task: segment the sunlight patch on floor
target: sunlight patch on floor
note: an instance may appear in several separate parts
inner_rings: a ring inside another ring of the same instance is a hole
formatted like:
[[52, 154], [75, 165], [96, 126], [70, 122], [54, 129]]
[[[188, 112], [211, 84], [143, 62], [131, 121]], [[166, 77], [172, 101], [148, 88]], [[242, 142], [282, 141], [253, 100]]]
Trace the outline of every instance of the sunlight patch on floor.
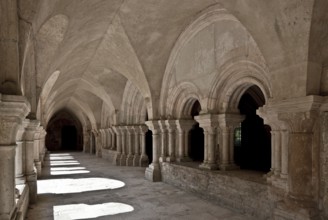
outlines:
[[105, 178], [84, 178], [72, 179], [68, 178], [66, 179], [56, 179], [38, 180], [37, 187], [38, 185], [38, 194], [55, 194], [78, 193], [91, 191], [111, 189], [115, 189], [120, 188], [125, 186], [124, 182], [117, 180]]
[[61, 161], [50, 161], [50, 166], [58, 166], [73, 165], [80, 165], [80, 163], [76, 160], [66, 160]]
[[95, 218], [103, 216], [114, 215], [124, 213], [131, 212], [135, 209], [131, 206], [126, 204], [120, 203], [116, 203], [110, 202], [112, 203], [106, 203], [93, 205], [81, 204], [75, 204], [55, 206], [53, 208], [54, 220], [71, 220], [86, 219]]
[[65, 175], [78, 174], [85, 173], [89, 173], [91, 172], [85, 169], [87, 168], [83, 167], [54, 167], [50, 168], [50, 174], [53, 175]]

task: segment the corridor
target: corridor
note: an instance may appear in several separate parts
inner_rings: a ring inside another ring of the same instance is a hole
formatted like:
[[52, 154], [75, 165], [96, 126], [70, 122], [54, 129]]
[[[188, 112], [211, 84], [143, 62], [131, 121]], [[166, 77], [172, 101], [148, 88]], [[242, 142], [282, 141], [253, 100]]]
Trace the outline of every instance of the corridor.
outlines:
[[38, 204], [30, 205], [27, 216], [27, 220], [59, 220], [82, 219], [131, 219], [135, 220], [140, 219], [186, 219], [190, 220], [195, 219], [200, 220], [204, 219], [243, 220], [247, 218], [230, 210], [218, 206], [189, 193], [161, 182], [157, 183], [153, 183], [144, 179], [144, 168], [136, 167], [127, 167], [113, 166], [106, 160], [86, 154], [78, 152], [69, 153], [65, 152], [61, 153], [52, 153], [46, 156], [42, 176], [38, 181]]

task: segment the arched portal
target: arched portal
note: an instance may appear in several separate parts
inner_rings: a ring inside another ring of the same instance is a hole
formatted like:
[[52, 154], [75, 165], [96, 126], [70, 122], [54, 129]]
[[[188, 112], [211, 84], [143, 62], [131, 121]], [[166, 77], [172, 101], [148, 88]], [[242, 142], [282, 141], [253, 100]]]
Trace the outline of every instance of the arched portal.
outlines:
[[153, 156], [153, 150], [152, 139], [153, 137], [151, 129], [150, 131], [149, 129], [146, 133], [146, 155], [148, 156], [149, 164], [153, 163], [152, 162]]
[[235, 163], [243, 169], [247, 169], [260, 171], [267, 172], [270, 170], [271, 164], [271, 130], [270, 126], [264, 124], [263, 119], [259, 117], [256, 113], [257, 109], [265, 104], [265, 100], [264, 96], [259, 87], [255, 86], [252, 86], [243, 94], [239, 102], [238, 108], [239, 108], [241, 114], [245, 116], [245, 120], [241, 122], [240, 127], [235, 130], [235, 149], [234, 157]]
[[46, 146], [49, 151], [57, 151], [61, 150], [68, 151], [83, 151], [83, 137], [82, 126], [79, 120], [73, 115], [69, 112], [65, 110], [61, 110], [52, 117], [48, 124], [47, 129], [46, 142]]
[[[204, 133], [203, 128], [199, 127], [199, 123], [195, 123], [189, 133], [188, 140], [189, 138], [189, 156], [193, 161], [197, 161], [202, 162], [204, 159]], [[201, 106], [199, 102], [200, 101], [195, 101], [195, 102], [192, 107], [191, 111], [191, 115], [194, 120], [194, 116], [198, 116], [201, 110]]]

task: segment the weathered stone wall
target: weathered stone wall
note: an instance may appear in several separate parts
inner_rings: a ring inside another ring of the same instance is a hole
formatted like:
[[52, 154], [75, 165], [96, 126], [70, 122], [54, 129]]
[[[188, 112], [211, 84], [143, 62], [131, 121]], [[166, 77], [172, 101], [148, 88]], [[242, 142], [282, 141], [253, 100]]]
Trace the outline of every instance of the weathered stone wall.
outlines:
[[103, 156], [101, 157], [107, 160], [108, 160], [114, 164], [115, 160], [115, 157], [117, 152], [112, 150], [106, 149], [101, 149], [102, 153], [101, 155]]
[[195, 193], [206, 199], [210, 199], [221, 205], [225, 206], [254, 217], [257, 219], [272, 219], [273, 202], [269, 200], [269, 190], [268, 185], [247, 180], [241, 179], [239, 177], [227, 175], [220, 171], [209, 171], [167, 163], [162, 163], [162, 180], [167, 183], [171, 184], [178, 187]]
[[320, 155], [320, 165], [321, 169], [320, 176], [321, 176], [320, 187], [321, 206], [322, 212], [322, 219], [328, 219], [328, 112], [326, 112], [322, 114], [321, 127], [321, 131], [322, 145]]

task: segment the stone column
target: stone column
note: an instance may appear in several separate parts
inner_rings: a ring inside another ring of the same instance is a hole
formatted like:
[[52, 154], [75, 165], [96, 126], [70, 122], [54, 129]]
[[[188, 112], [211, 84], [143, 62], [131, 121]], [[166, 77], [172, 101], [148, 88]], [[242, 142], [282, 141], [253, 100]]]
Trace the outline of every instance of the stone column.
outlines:
[[149, 164], [149, 159], [146, 153], [146, 144], [145, 137], [147, 130], [148, 132], [148, 127], [144, 125], [140, 125], [139, 127], [140, 143], [141, 150], [140, 165], [142, 167], [147, 167]]
[[16, 140], [17, 148], [16, 146], [15, 165], [15, 177], [16, 175], [15, 181], [16, 185], [23, 184], [27, 183], [26, 182], [25, 169], [25, 146], [24, 137], [25, 127], [28, 125], [29, 121], [27, 119], [23, 121], [22, 125], [20, 125], [17, 134]]
[[128, 152], [126, 161], [126, 165], [129, 166], [133, 166], [134, 152], [134, 130], [133, 126], [125, 126], [127, 131], [127, 146]]
[[29, 187], [29, 195], [30, 201], [33, 205], [37, 200], [37, 177], [36, 168], [34, 162], [34, 138], [40, 124], [39, 121], [35, 120], [30, 120], [27, 125], [25, 132], [24, 139], [25, 143], [26, 153], [25, 158], [26, 156], [25, 164], [26, 178], [27, 184]]
[[240, 124], [244, 119], [244, 116], [237, 114], [220, 114], [218, 119], [220, 132], [219, 141], [220, 141], [219, 148], [220, 155], [221, 157], [219, 161], [219, 166], [221, 170], [227, 170], [238, 169], [239, 167], [235, 164], [234, 159], [234, 134], [235, 130]]
[[46, 134], [47, 132], [42, 128], [40, 135], [39, 151], [40, 153], [39, 157], [41, 162], [41, 166], [45, 165], [44, 164], [44, 160], [46, 152], [45, 140]]
[[159, 162], [160, 160], [160, 162], [164, 162], [166, 161], [167, 153], [167, 130], [166, 125], [164, 120], [159, 120], [161, 121], [158, 121], [161, 131], [161, 145], [160, 150], [161, 148], [160, 154]]
[[[288, 165], [287, 163], [288, 159], [288, 134], [287, 130], [288, 125], [283, 121], [279, 119], [278, 115], [278, 111], [270, 109], [266, 106], [264, 106], [257, 111], [257, 114], [261, 116], [264, 120], [265, 124], [270, 125], [271, 129], [271, 166], [270, 171], [267, 175], [267, 181], [272, 183], [273, 186], [287, 190], [287, 177], [288, 173], [287, 169]], [[280, 173], [283, 169], [284, 174]]]
[[140, 166], [140, 137], [139, 133], [140, 135], [140, 130], [139, 126], [133, 126], [134, 136], [134, 153], [133, 162], [133, 166]]
[[153, 134], [153, 160], [152, 162], [146, 170], [145, 173], [145, 177], [146, 179], [154, 182], [161, 181], [161, 174], [159, 162], [158, 152], [160, 144], [159, 135], [160, 131], [160, 127], [158, 121], [147, 121], [146, 124]]
[[37, 172], [37, 177], [40, 177], [41, 175], [42, 169], [40, 157], [40, 149], [39, 144], [40, 146], [40, 140], [41, 136], [42, 126], [39, 126], [36, 132], [35, 131], [34, 142], [34, 162]]
[[111, 139], [110, 146], [111, 146], [110, 149], [112, 150], [116, 150], [117, 148], [117, 147], [115, 143], [116, 143], [116, 139], [115, 132], [113, 128], [109, 128], [109, 132], [110, 132], [111, 137], [110, 141]]
[[121, 128], [120, 130], [119, 126], [113, 126], [113, 130], [115, 133], [117, 137], [116, 140], [116, 154], [114, 160], [114, 164], [116, 165], [120, 165], [121, 158], [122, 152], [122, 147]]
[[90, 143], [91, 145], [90, 140], [90, 131], [83, 130], [83, 152], [86, 153], [90, 152]]
[[216, 115], [206, 114], [208, 115], [200, 115], [195, 117], [195, 119], [200, 125], [204, 130], [204, 161], [200, 166], [200, 168], [208, 169], [213, 170], [218, 168], [216, 155], [215, 151], [216, 141], [216, 135], [218, 124], [218, 116]]
[[166, 159], [167, 162], [174, 162], [176, 159], [175, 152], [176, 138], [176, 130], [177, 128], [175, 120], [166, 120], [165, 123], [167, 127], [168, 135], [168, 155]]
[[112, 145], [112, 136], [110, 130], [110, 128], [106, 128], [108, 129], [105, 129], [106, 135], [106, 147], [107, 149], [111, 149]]
[[127, 140], [126, 142], [127, 136], [127, 131], [125, 127], [126, 126], [120, 126], [121, 136], [121, 141], [122, 151], [120, 163], [121, 166], [126, 166], [127, 152]]
[[0, 217], [1, 220], [8, 220], [15, 216], [15, 155], [16, 143], [17, 131], [22, 123], [24, 119], [30, 110], [30, 105], [24, 97], [20, 96], [4, 95], [0, 94], [0, 153], [1, 157], [0, 162]]
[[179, 162], [184, 162], [191, 161], [191, 159], [189, 157], [189, 149], [188, 134], [195, 122], [194, 120], [176, 120], [177, 131], [178, 143], [178, 155], [176, 159]]
[[280, 148], [274, 150], [274, 170], [276, 174], [274, 183], [280, 177], [288, 177], [280, 179], [287, 180], [285, 191], [286, 195], [284, 199], [277, 203], [274, 213], [274, 219], [284, 219], [289, 218], [307, 220], [318, 218], [318, 202], [316, 198], [317, 192], [317, 188], [313, 184], [314, 179], [317, 178], [318, 173], [314, 168], [317, 163], [315, 155], [318, 155], [318, 148], [314, 146], [314, 132], [318, 129], [314, 126], [319, 126], [318, 119], [320, 107], [324, 100], [322, 97], [314, 96], [307, 96], [305, 97], [295, 98], [278, 102], [270, 100], [268, 104], [264, 106], [264, 110], [269, 113], [276, 113], [279, 125], [284, 124], [279, 129], [279, 136], [278, 129], [272, 129], [275, 133], [275, 147], [280, 143]]

